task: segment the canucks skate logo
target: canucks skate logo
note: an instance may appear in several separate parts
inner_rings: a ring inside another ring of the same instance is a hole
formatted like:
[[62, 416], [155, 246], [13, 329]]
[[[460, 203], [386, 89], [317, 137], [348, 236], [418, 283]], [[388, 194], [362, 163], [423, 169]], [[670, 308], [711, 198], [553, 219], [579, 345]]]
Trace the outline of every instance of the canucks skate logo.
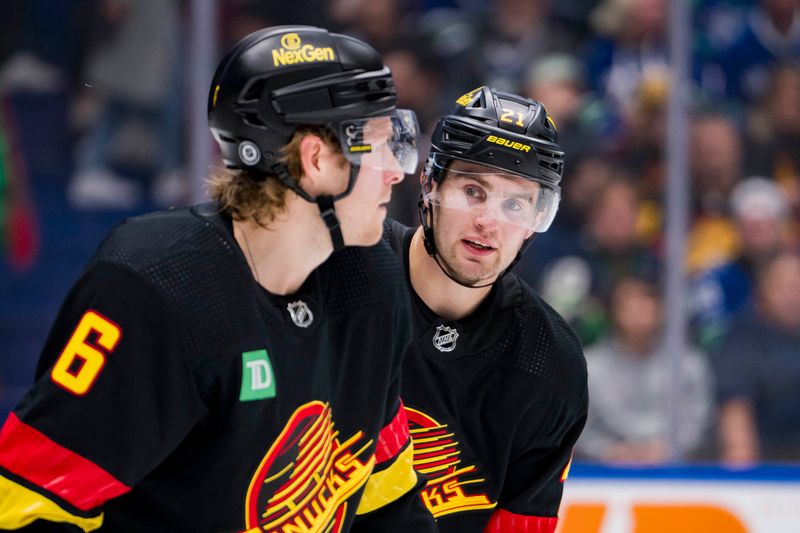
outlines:
[[302, 301], [296, 301], [288, 304], [287, 309], [290, 314], [292, 320], [295, 325], [302, 328], [306, 328], [311, 325], [314, 319], [314, 316], [307, 304]]
[[456, 329], [441, 325], [436, 327], [436, 332], [433, 337], [432, 343], [440, 352], [449, 352], [455, 349], [457, 339], [459, 335]]
[[462, 462], [460, 444], [455, 433], [445, 424], [440, 422], [423, 412], [406, 406], [410, 434], [413, 440], [413, 468], [427, 477], [427, 484], [420, 493], [422, 501], [434, 517], [469, 511], [494, 508], [497, 503], [491, 501], [482, 486], [486, 480], [482, 477], [476, 465]]
[[245, 507], [246, 533], [266, 532], [275, 533], [310, 532], [340, 533], [344, 528], [351, 497], [366, 484], [376, 462], [375, 455], [369, 452], [372, 442], [359, 430], [347, 439], [336, 427], [329, 404], [313, 400], [297, 408], [267, 452], [251, 480], [247, 493]]

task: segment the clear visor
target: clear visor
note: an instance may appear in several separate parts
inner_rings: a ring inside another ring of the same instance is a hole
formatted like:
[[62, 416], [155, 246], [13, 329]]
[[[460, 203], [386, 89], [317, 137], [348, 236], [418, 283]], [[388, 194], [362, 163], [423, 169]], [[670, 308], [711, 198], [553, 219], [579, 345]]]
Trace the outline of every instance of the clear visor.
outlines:
[[555, 216], [560, 198], [559, 191], [545, 187], [537, 182], [480, 165], [465, 163], [466, 170], [461, 170], [450, 168], [446, 169], [446, 177], [434, 191], [426, 193], [423, 197], [431, 204], [488, 218], [502, 224], [508, 224], [540, 233], [546, 231], [550, 226]]
[[417, 119], [413, 110], [397, 109], [391, 115], [345, 121], [340, 124], [340, 137], [344, 155], [352, 165], [365, 166], [385, 171], [399, 170], [406, 174], [416, 173], [418, 162], [417, 141], [419, 130]]

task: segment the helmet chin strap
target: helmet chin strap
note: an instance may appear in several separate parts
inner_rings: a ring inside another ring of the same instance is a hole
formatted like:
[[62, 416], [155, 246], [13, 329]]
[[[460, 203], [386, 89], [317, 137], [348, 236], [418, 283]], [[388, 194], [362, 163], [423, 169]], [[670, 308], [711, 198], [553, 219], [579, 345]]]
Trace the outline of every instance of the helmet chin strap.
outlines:
[[348, 185], [345, 191], [335, 196], [331, 195], [327, 195], [311, 196], [299, 186], [298, 182], [291, 176], [285, 164], [281, 163], [275, 163], [269, 170], [276, 175], [281, 182], [305, 200], [309, 202], [316, 203], [320, 211], [320, 215], [326, 226], [330, 234], [334, 252], [344, 249], [345, 245], [340, 223], [336, 215], [334, 202], [348, 195], [353, 188], [358, 171], [358, 167], [351, 164], [348, 180]]

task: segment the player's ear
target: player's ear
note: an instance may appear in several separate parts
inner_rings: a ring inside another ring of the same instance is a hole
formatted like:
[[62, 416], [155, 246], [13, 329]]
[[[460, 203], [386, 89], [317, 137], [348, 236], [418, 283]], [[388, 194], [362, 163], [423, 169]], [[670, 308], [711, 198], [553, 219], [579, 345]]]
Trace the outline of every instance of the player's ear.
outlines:
[[303, 174], [300, 181], [301, 187], [312, 196], [323, 195], [335, 195], [344, 191], [347, 186], [347, 179], [349, 172], [349, 165], [346, 159], [337, 149], [317, 135], [309, 134], [300, 141], [300, 160]]
[[322, 166], [321, 161], [325, 144], [323, 140], [317, 135], [309, 134], [304, 136], [299, 145], [299, 152], [302, 174], [299, 181], [302, 188], [311, 195], [317, 195], [316, 191], [322, 178]]

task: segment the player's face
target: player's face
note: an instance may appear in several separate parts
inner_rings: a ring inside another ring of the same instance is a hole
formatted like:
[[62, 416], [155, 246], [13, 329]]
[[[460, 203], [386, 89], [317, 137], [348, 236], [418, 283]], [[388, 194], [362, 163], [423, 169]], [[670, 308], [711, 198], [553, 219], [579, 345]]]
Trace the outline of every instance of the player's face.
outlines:
[[364, 128], [364, 142], [372, 146], [372, 151], [361, 156], [361, 162], [355, 184], [350, 194], [335, 203], [335, 207], [341, 226], [345, 244], [349, 246], [368, 246], [376, 244], [381, 238], [388, 205], [391, 198], [392, 187], [404, 178], [403, 170], [396, 159], [388, 142], [392, 135], [392, 125], [389, 117], [377, 117], [370, 120], [368, 126]]
[[534, 212], [533, 208], [539, 191], [539, 185], [519, 177], [494, 172], [486, 167], [462, 161], [454, 161], [451, 170], [438, 187], [439, 205], [433, 205], [434, 215], [434, 235], [439, 255], [452, 276], [467, 285], [491, 283], [511, 264], [523, 243], [533, 232], [525, 226]]

